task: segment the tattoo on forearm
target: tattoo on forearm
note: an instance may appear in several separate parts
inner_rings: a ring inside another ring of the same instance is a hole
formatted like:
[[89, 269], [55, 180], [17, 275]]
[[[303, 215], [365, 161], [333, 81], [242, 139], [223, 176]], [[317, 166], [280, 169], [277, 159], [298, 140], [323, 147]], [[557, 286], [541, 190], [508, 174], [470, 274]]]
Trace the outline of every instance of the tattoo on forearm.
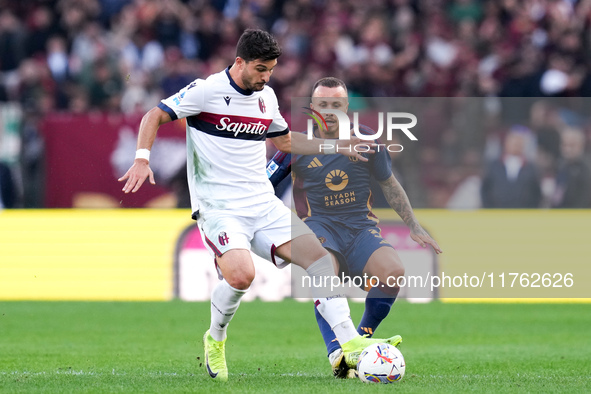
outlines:
[[414, 215], [409, 199], [401, 185], [396, 179], [392, 177], [385, 181], [380, 183], [382, 189], [385, 197], [389, 204], [397, 213], [408, 227], [414, 232], [418, 232], [421, 228], [417, 220]]

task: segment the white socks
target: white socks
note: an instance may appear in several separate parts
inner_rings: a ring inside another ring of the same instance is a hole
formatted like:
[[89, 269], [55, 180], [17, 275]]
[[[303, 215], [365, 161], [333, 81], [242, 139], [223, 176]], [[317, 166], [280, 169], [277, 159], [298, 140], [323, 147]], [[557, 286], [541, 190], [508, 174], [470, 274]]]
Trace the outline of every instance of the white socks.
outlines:
[[349, 306], [345, 296], [334, 296], [336, 297], [321, 298], [315, 299], [315, 304], [317, 309], [324, 319], [328, 322], [336, 337], [341, 345], [358, 336], [359, 335], [351, 319]]
[[239, 306], [241, 298], [248, 290], [238, 290], [229, 285], [227, 281], [224, 278], [214, 289], [211, 296], [211, 316], [210, 335], [217, 341], [223, 341], [226, 337], [227, 326], [231, 320]]
[[331, 255], [328, 253], [310, 265], [306, 270], [311, 280], [311, 289], [313, 298], [330, 297], [338, 294], [336, 291], [332, 291], [331, 286], [332, 283], [330, 279], [335, 276]]
[[[328, 280], [328, 287], [318, 287], [312, 286], [313, 295], [317, 309], [328, 323], [341, 344], [345, 343], [359, 335], [350, 317], [350, 310], [346, 297], [338, 294], [336, 290], [331, 292], [330, 285], [332, 281]], [[226, 280], [222, 280], [214, 289], [211, 296], [211, 317], [210, 334], [215, 341], [223, 341], [226, 337], [227, 327], [239, 306], [241, 298], [248, 290], [238, 290], [229, 285]], [[312, 279], [312, 283], [324, 283], [324, 279], [335, 276], [331, 257], [328, 253], [308, 267], [307, 271]]]
[[307, 272], [310, 276], [312, 280], [312, 294], [314, 298], [316, 307], [318, 311], [330, 326], [338, 340], [342, 344], [358, 336], [356, 329], [350, 317], [350, 309], [346, 297], [338, 294], [330, 289], [331, 280], [326, 281], [327, 286], [319, 287], [313, 285], [315, 284], [325, 283], [325, 278], [331, 277], [335, 276], [333, 264], [330, 254], [327, 254], [308, 267]]

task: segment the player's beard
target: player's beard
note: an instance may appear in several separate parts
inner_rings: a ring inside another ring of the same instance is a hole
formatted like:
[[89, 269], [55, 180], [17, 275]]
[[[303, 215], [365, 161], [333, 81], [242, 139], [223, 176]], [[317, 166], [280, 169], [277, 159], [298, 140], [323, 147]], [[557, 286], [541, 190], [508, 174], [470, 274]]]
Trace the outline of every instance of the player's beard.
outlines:
[[256, 91], [260, 91], [263, 90], [266, 83], [263, 82], [259, 83], [254, 83], [247, 78], [243, 78], [242, 81], [245, 86], [248, 90]]
[[256, 91], [260, 91], [264, 89], [265, 85], [265, 83], [256, 83], [258, 84], [254, 84], [254, 85], [251, 89], [251, 90]]

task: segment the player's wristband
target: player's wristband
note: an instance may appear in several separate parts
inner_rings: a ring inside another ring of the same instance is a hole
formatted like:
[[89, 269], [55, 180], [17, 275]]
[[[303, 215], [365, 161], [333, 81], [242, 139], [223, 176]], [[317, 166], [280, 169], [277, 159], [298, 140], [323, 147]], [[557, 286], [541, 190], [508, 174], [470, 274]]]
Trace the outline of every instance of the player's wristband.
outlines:
[[326, 139], [324, 140], [325, 146], [331, 145], [330, 146], [329, 148], [323, 149], [323, 153], [327, 155], [336, 154], [336, 144], [337, 140], [335, 139]]
[[149, 161], [150, 157], [150, 150], [146, 149], [138, 149], [136, 152], [135, 159], [144, 159], [148, 161]]

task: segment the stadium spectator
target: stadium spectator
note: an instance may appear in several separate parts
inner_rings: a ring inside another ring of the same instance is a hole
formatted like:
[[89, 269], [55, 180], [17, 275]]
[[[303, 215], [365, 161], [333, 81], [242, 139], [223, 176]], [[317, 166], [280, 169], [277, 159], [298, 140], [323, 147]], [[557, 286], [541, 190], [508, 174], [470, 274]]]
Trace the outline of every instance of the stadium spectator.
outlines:
[[62, 36], [53, 36], [47, 40], [47, 65], [55, 82], [59, 85], [65, 81], [68, 76], [69, 68], [69, 64], [66, 43]]
[[556, 184], [554, 194], [551, 203], [554, 208], [591, 208], [591, 170], [584, 159], [585, 143], [585, 137], [582, 131], [574, 128], [567, 128], [561, 131], [561, 142], [560, 147], [562, 157], [556, 175]]
[[90, 101], [92, 107], [104, 110], [120, 111], [121, 96], [123, 89], [123, 82], [120, 74], [116, 72], [115, 66], [106, 59], [99, 59], [89, 66], [90, 79], [87, 87]]
[[17, 198], [16, 193], [16, 189], [11, 171], [9, 167], [5, 163], [0, 162], [0, 210], [4, 208], [15, 208]]
[[55, 19], [55, 16], [49, 7], [45, 6], [40, 6], [34, 10], [26, 21], [28, 33], [26, 40], [27, 44], [26, 45], [27, 56], [32, 57], [39, 56], [37, 55], [43, 56], [48, 46], [48, 41], [54, 36], [62, 34], [61, 30]]
[[486, 208], [538, 208], [541, 201], [541, 190], [539, 174], [536, 165], [528, 161], [525, 155], [527, 131], [520, 127], [514, 129], [508, 133], [505, 139], [503, 156], [491, 163], [487, 168], [482, 180], [481, 190], [482, 206]]
[[21, 62], [26, 57], [26, 31], [21, 20], [19, 20], [9, 9], [5, 9], [0, 12], [0, 72], [11, 72], [17, 70]]
[[183, 58], [181, 51], [177, 48], [170, 48], [165, 51], [165, 66], [164, 75], [160, 83], [160, 88], [163, 94], [167, 97], [178, 91], [189, 84], [194, 78], [191, 77], [194, 75], [192, 68], [196, 68], [198, 72], [197, 67], [192, 67], [193, 63]]

